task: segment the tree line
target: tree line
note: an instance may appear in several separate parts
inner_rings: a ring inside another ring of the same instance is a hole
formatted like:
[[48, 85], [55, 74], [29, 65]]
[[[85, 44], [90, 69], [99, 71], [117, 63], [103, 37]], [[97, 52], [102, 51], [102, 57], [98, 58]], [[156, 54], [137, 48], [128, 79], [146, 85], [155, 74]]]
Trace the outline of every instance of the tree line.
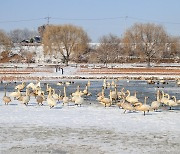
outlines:
[[[109, 63], [142, 62], [146, 62], [147, 66], [151, 66], [151, 62], [161, 63], [164, 59], [166, 63], [167, 62], [174, 62], [176, 59], [178, 62], [180, 55], [180, 38], [168, 34], [163, 26], [150, 23], [136, 23], [127, 29], [121, 37], [111, 34], [105, 35], [99, 38], [99, 45], [95, 48], [90, 48], [89, 44], [91, 40], [87, 33], [83, 29], [82, 27], [71, 25], [45, 25], [39, 28], [38, 29], [41, 36], [45, 55], [62, 55], [59, 57], [62, 57], [61, 61], [67, 65], [71, 61], [77, 62], [94, 63], [103, 63], [106, 65]], [[0, 45], [2, 51], [9, 52], [14, 43], [18, 43], [23, 40], [34, 36], [39, 34], [35, 31], [30, 31], [26, 29], [22, 30], [17, 29], [8, 33], [8, 34], [0, 29]]]

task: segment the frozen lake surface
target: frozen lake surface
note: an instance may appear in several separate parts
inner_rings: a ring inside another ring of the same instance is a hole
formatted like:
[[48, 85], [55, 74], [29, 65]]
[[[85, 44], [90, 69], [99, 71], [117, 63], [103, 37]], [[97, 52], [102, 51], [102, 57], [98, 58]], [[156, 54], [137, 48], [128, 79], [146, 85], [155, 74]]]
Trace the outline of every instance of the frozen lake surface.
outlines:
[[[61, 100], [54, 109], [49, 109], [46, 103], [42, 106], [38, 106], [34, 97], [32, 97], [28, 106], [25, 106], [14, 99], [9, 105], [5, 106], [1, 101], [0, 104], [0, 153], [69, 153], [73, 154], [96, 153], [98, 154], [109, 153], [179, 153], [180, 149], [180, 123], [179, 119], [180, 115], [179, 108], [170, 111], [168, 107], [163, 107], [157, 112], [150, 111], [145, 117], [142, 112], [133, 112], [124, 114], [122, 109], [120, 109], [116, 106], [106, 108], [96, 101], [95, 93], [96, 94], [101, 91], [103, 80], [92, 80], [89, 89], [93, 96], [87, 98], [82, 106], [83, 107], [71, 106], [62, 106]], [[143, 81], [133, 80], [129, 81], [125, 80], [121, 80], [116, 83], [118, 83], [118, 91], [122, 88], [129, 89], [132, 93], [137, 92], [137, 97], [142, 101], [144, 100], [144, 96], [149, 96], [148, 103], [156, 99], [155, 97], [157, 89], [159, 89], [170, 94], [170, 96], [174, 95], [180, 100], [179, 88], [174, 81], [168, 81], [168, 84], [156, 85], [150, 85]], [[68, 95], [76, 90], [77, 85], [80, 85], [80, 89], [83, 90], [88, 80], [73, 80], [74, 84], [67, 86]], [[64, 86], [57, 86], [55, 81], [49, 82], [48, 83], [57, 90], [58, 89], [62, 90]], [[14, 83], [10, 83], [7, 88], [8, 93], [14, 90]], [[4, 94], [3, 86], [5, 85], [1, 83], [0, 90], [0, 101]], [[46, 86], [45, 81], [40, 84], [44, 90]], [[105, 89], [106, 96], [109, 92], [109, 89]], [[110, 83], [113, 80], [109, 80]]]

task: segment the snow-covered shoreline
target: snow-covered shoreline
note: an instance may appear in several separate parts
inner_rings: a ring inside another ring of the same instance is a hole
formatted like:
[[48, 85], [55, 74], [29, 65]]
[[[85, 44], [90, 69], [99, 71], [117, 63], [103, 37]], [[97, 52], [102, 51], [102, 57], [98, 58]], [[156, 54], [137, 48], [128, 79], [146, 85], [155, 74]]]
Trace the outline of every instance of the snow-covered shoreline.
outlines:
[[[152, 72], [145, 72], [147, 71], [141, 72], [131, 72], [127, 71], [122, 72], [111, 72], [108, 70], [105, 71], [107, 72], [93, 72], [93, 69], [88, 69], [91, 71], [89, 72], [84, 72], [82, 68], [78, 67], [67, 66], [69, 67], [63, 67], [63, 73], [62, 75], [62, 70], [58, 70], [57, 73], [55, 68], [49, 68], [46, 70], [43, 66], [42, 71], [41, 68], [38, 68], [38, 70], [34, 71], [29, 70], [29, 71], [24, 73], [20, 71], [22, 70], [20, 69], [19, 71], [15, 72], [14, 71], [8, 74], [8, 72], [2, 73], [0, 75], [0, 80], [14, 81], [27, 81], [32, 80], [30, 81], [37, 80], [51, 80], [70, 79], [100, 79], [107, 78], [111, 79], [115, 78], [122, 79], [137, 79], [141, 80], [152, 78], [163, 79], [170, 80], [180, 78], [180, 73], [176, 71], [177, 70], [180, 68], [170, 68], [172, 69], [172, 73], [171, 71], [165, 72], [157, 72], [156, 70], [152, 70]], [[133, 66], [129, 67], [125, 65], [125, 66], [121, 67], [124, 68], [126, 67], [128, 71], [128, 68], [134, 68]], [[41, 72], [38, 72], [39, 69]], [[176, 72], [173, 72], [174, 69]], [[43, 71], [44, 69], [44, 73]]]
[[180, 122], [178, 119], [180, 113], [178, 110], [157, 112], [151, 112], [145, 116], [143, 116], [142, 112], [136, 113], [129, 113], [123, 114], [123, 110], [113, 107], [109, 108], [99, 107], [91, 107], [84, 106], [80, 107], [72, 106], [58, 107], [51, 110], [46, 106], [42, 107], [36, 106], [30, 106], [26, 107], [22, 105], [17, 105], [13, 105], [5, 106], [4, 105], [0, 106], [1, 110], [0, 114], [1, 140], [2, 141], [0, 147], [2, 149], [1, 153], [33, 153], [47, 151], [45, 152], [52, 151], [54, 154], [56, 150], [60, 150], [69, 153], [75, 154], [76, 152], [81, 153], [149, 153], [177, 153], [180, 149], [180, 141], [179, 137], [180, 133], [179, 129], [180, 127]]

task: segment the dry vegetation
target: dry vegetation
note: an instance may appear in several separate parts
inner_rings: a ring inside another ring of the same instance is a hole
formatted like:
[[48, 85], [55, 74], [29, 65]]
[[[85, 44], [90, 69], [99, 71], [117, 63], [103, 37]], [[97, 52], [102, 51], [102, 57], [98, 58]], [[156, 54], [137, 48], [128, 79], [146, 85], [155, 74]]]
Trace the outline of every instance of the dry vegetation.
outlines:
[[180, 75], [180, 69], [160, 68], [97, 68], [93, 69], [83, 68], [78, 71], [80, 72], [90, 74], [137, 74], [139, 75], [152, 74], [169, 75], [169, 74], [174, 75]]

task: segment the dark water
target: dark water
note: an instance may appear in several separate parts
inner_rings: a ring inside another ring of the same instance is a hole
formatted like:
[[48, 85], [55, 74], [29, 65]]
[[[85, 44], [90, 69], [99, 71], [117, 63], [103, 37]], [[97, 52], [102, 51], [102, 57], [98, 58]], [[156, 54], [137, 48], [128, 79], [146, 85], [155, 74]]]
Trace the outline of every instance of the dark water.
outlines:
[[[142, 80], [120, 80], [118, 81], [117, 82], [116, 80], [118, 92], [119, 91], [124, 87], [126, 91], [127, 89], [130, 90], [132, 96], [133, 94], [134, 96], [134, 92], [137, 92], [137, 98], [142, 102], [144, 101], [144, 97], [147, 96], [149, 97], [147, 101], [147, 103], [151, 103], [152, 101], [156, 100], [156, 92], [158, 89], [163, 91], [171, 96], [175, 95], [177, 99], [180, 99], [180, 87], [177, 86], [175, 82], [176, 81], [168, 81], [167, 84], [147, 84], [147, 82]], [[97, 102], [96, 100], [97, 96], [96, 96], [99, 91], [100, 93], [102, 88], [103, 82], [103, 80], [90, 80], [91, 84], [90, 88], [89, 86], [89, 92], [93, 95], [88, 97], [87, 96], [87, 100], [93, 102]], [[80, 90], [84, 90], [85, 88], [86, 83], [87, 85], [88, 80], [60, 80], [63, 82], [69, 81], [73, 81], [75, 83], [68, 85], [66, 85], [67, 89], [66, 87], [67, 94], [68, 96], [72, 93], [76, 91], [77, 87], [77, 85], [80, 85]], [[62, 96], [63, 94], [63, 89], [64, 85], [60, 86], [56, 85], [59, 81], [42, 81], [41, 83], [41, 87], [44, 91], [46, 89], [46, 85], [48, 82], [49, 86], [50, 86], [56, 90], [56, 94], [57, 92], [58, 94], [60, 89]], [[7, 88], [7, 92], [11, 92], [14, 91], [14, 88], [17, 84], [21, 84], [18, 82], [16, 83], [8, 83]], [[105, 95], [108, 97], [110, 89], [114, 90], [114, 87], [110, 87], [110, 88], [105, 89]], [[7, 83], [1, 83], [0, 86], [0, 92], [3, 92], [4, 90], [4, 85]], [[111, 83], [113, 81], [111, 80], [107, 80], [107, 82]], [[30, 82], [26, 82], [26, 86], [28, 83]]]

